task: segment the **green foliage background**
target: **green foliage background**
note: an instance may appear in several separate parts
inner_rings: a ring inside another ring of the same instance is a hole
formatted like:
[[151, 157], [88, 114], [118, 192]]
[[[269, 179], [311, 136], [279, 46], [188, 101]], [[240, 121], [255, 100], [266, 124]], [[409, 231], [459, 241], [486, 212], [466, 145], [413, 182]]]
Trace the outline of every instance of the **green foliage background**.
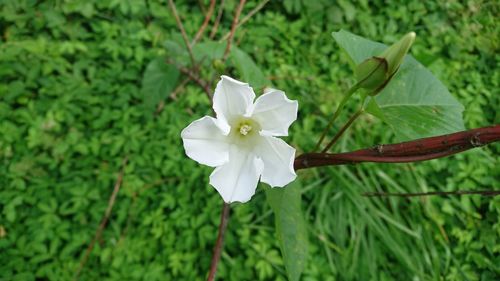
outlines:
[[[109, 224], [82, 272], [80, 280], [205, 280], [217, 229], [222, 199], [208, 184], [209, 168], [199, 166], [184, 156], [179, 131], [193, 120], [210, 113], [209, 102], [196, 84], [189, 84], [174, 98], [167, 98], [162, 112], [154, 117], [141, 91], [141, 79], [148, 63], [165, 53], [164, 40], [180, 37], [166, 1], [56, 1], [2, 0], [0, 7], [0, 280], [71, 280], [102, 218], [124, 157], [128, 157], [122, 188], [117, 198]], [[499, 148], [497, 144], [444, 159], [414, 164], [349, 166], [308, 170], [300, 173], [304, 211], [309, 228], [309, 254], [302, 280], [498, 280], [500, 276], [500, 197], [488, 198], [474, 196], [410, 199], [369, 199], [359, 195], [365, 191], [416, 191], [500, 188]], [[450, 92], [465, 105], [465, 125], [470, 128], [499, 123], [499, 30], [497, 18], [500, 6], [496, 1], [319, 1], [288, 0], [273, 1], [236, 32], [238, 47], [248, 53], [276, 88], [284, 90], [290, 98], [299, 100], [299, 119], [292, 127], [288, 141], [300, 151], [310, 150], [343, 93], [354, 81], [346, 58], [329, 34], [342, 28], [374, 40], [391, 43], [410, 30], [417, 32], [417, 40], [411, 52], [450, 88]], [[262, 184], [250, 204], [234, 205], [218, 276], [222, 280], [285, 280], [284, 267], [276, 238], [272, 213], [265, 199]], [[337, 147], [338, 152], [394, 141], [394, 135], [380, 122], [367, 114], [357, 122]], [[208, 1], [175, 1], [189, 35], [195, 35], [205, 15], [198, 2], [207, 7]], [[230, 27], [236, 1], [226, 1], [225, 12], [216, 38], [220, 38]], [[242, 14], [246, 14], [259, 3], [249, 1]], [[225, 70], [238, 78], [238, 68]]]

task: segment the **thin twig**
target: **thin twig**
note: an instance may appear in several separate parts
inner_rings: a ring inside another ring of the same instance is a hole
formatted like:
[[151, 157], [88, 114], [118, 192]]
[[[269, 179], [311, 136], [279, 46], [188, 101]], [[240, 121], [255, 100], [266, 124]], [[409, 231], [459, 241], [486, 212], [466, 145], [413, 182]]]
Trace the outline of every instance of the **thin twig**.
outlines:
[[352, 123], [365, 111], [361, 109], [357, 111], [348, 121], [337, 133], [334, 137], [327, 145], [322, 151], [322, 153], [324, 153], [330, 149], [340, 138], [344, 133], [352, 124]]
[[[254, 15], [262, 9], [270, 0], [265, 0], [260, 3], [251, 11], [244, 17], [242, 19], [237, 25], [236, 28], [238, 28], [242, 26], [244, 24]], [[228, 32], [222, 37], [220, 41], [221, 41], [228, 40], [226, 39], [230, 36], [230, 32]]]
[[468, 191], [464, 190], [465, 191], [459, 191], [441, 192], [437, 191], [429, 192], [407, 193], [397, 193], [375, 192], [368, 192], [362, 193], [363, 196], [368, 197], [410, 197], [433, 196], [437, 195], [438, 196], [461, 195], [471, 195], [492, 196], [496, 196], [500, 195], [500, 190], [495, 191], [495, 190], [472, 191]]
[[[178, 94], [191, 79], [190, 77], [186, 77], [171, 93], [169, 96], [170, 99], [176, 100]], [[155, 111], [155, 115], [159, 115], [163, 110], [165, 105], [165, 100], [163, 100], [159, 102]]]
[[239, 20], [240, 15], [246, 1], [247, 0], [240, 0], [240, 2], [237, 8], [233, 19], [230, 33], [227, 39], [227, 43], [225, 51], [223, 57], [223, 61], [225, 61], [226, 60], [228, 56], [230, 51], [231, 45], [235, 32], [237, 28], [237, 24]]
[[186, 77], [172, 92], [169, 96], [170, 99], [176, 100], [179, 93], [184, 87], [191, 79], [190, 77]]
[[221, 0], [219, 6], [218, 12], [217, 14], [216, 21], [215, 21], [210, 34], [209, 37], [211, 39], [213, 39], [216, 33], [222, 17], [224, 9], [224, 0]]
[[199, 76], [195, 73], [196, 68], [193, 70], [189, 68], [184, 67], [175, 63], [176, 62], [170, 59], [167, 59], [166, 62], [167, 63], [174, 65], [180, 72], [188, 76], [189, 80], [190, 79], [199, 85], [207, 96], [210, 101], [212, 101], [212, 96], [210, 87], [209, 83], [205, 81]]
[[350, 152], [334, 154], [324, 153], [308, 153], [298, 156], [295, 160], [294, 166], [295, 170], [324, 166], [353, 164], [365, 162], [394, 163], [403, 163], [429, 160], [449, 156], [470, 149], [478, 147], [495, 142], [500, 141], [500, 125], [492, 126], [474, 129], [451, 134], [415, 140], [396, 144], [380, 145], [370, 148]]
[[99, 226], [96, 231], [93, 239], [87, 248], [87, 249], [73, 278], [74, 281], [78, 280], [81, 272], [82, 271], [97, 240], [99, 240], [105, 227], [106, 227], [108, 221], [111, 214], [112, 209], [116, 199], [116, 197], [121, 187], [122, 182], [124, 174], [125, 167], [128, 161], [128, 157], [125, 157], [122, 162], [121, 169], [115, 183], [113, 191], [109, 199], [107, 208]]
[[195, 45], [201, 37], [207, 26], [213, 13], [215, 5], [216, 0], [211, 0], [209, 8], [205, 16], [204, 22], [202, 24], [200, 28], [196, 34], [192, 42], [191, 43], [191, 47]]
[[189, 69], [184, 67], [178, 67], [180, 71], [188, 76], [189, 78], [195, 82], [202, 88], [204, 92], [207, 96], [210, 101], [212, 101], [212, 96], [210, 88], [208, 83], [194, 73]]
[[217, 239], [216, 244], [214, 247], [211, 265], [207, 281], [211, 281], [215, 280], [215, 277], [217, 269], [218, 262], [219, 262], [223, 247], [224, 235], [227, 228], [228, 221], [229, 219], [230, 205], [224, 202], [222, 207], [221, 218], [219, 226]]
[[189, 54], [193, 68], [196, 65], [194, 55], [186, 33], [175, 6], [175, 4], [173, 0], [169, 0], [169, 6], [172, 11], [178, 27], [182, 35], [185, 44]]

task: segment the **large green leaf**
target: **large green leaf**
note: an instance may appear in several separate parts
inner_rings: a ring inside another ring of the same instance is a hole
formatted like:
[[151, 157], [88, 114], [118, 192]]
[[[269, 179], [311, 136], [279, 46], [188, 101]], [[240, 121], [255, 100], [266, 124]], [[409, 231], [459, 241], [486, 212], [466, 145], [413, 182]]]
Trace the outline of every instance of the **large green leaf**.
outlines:
[[[445, 86], [427, 69], [412, 57], [407, 56], [397, 73], [386, 87], [372, 100], [367, 108], [368, 112], [382, 119], [391, 126], [398, 138], [405, 140], [432, 136], [464, 130], [462, 115], [464, 108], [449, 92]], [[381, 43], [372, 41], [345, 31], [331, 33], [339, 45], [345, 50], [352, 60], [353, 66], [358, 64], [370, 57], [381, 53], [387, 46]]]
[[307, 229], [301, 210], [301, 183], [297, 180], [283, 188], [266, 189], [267, 200], [274, 212], [277, 236], [279, 241], [285, 266], [289, 280], [294, 281], [299, 280], [301, 274], [304, 268], [307, 258], [308, 252]]
[[255, 89], [260, 89], [266, 86], [270, 86], [270, 82], [248, 54], [237, 47], [233, 46], [231, 50], [230, 57], [234, 65], [238, 71], [241, 77], [236, 79], [247, 82]]
[[167, 97], [176, 85], [180, 74], [176, 67], [170, 64], [167, 64], [163, 57], [159, 57], [149, 63], [143, 76], [141, 91], [144, 97], [145, 106], [148, 110], [153, 109], [159, 102]]

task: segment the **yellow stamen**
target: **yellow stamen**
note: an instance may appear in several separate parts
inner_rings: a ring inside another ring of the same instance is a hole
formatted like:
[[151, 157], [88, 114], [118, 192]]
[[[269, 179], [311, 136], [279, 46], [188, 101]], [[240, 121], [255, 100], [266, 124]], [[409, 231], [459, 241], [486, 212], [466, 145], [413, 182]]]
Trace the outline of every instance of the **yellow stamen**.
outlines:
[[245, 137], [252, 129], [251, 125], [245, 124], [241, 126], [239, 130], [240, 134], [244, 135]]

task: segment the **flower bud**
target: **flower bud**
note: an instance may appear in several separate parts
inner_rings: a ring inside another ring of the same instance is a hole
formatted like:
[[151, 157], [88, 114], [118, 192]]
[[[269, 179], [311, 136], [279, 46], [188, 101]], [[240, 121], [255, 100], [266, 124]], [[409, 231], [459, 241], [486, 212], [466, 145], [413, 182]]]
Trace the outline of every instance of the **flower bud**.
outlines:
[[371, 95], [375, 95], [383, 89], [398, 70], [404, 58], [414, 41], [416, 35], [414, 32], [410, 32], [398, 41], [389, 47], [381, 54], [367, 59], [358, 65], [355, 70], [355, 75], [357, 79], [359, 87], [366, 89], [370, 92]]
[[220, 73], [224, 73], [225, 69], [225, 65], [222, 60], [218, 59], [217, 59], [212, 62], [212, 65], [217, 72]]
[[362, 88], [364, 88], [370, 91], [374, 91], [387, 80], [388, 76], [388, 65], [386, 59], [376, 57], [372, 57], [367, 59], [357, 66], [355, 70], [355, 75], [359, 85]]
[[397, 42], [385, 50], [380, 56], [386, 60], [388, 64], [388, 71], [390, 77], [396, 72], [403, 61], [404, 57], [412, 45], [414, 41], [416, 36], [415, 32], [411, 32], [407, 34]]

